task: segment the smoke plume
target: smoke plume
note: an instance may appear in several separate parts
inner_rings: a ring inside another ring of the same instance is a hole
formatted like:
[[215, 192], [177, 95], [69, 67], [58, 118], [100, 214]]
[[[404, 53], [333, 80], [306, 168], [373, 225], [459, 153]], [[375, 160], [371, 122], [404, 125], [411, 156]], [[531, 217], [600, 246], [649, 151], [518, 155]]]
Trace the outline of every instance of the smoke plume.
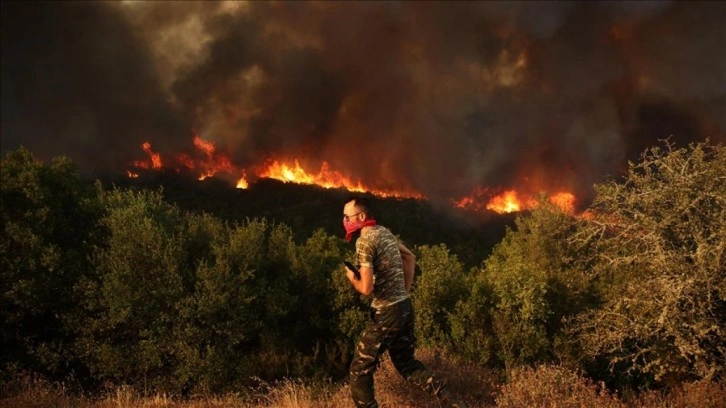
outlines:
[[23, 145], [42, 158], [67, 154], [87, 172], [118, 171], [142, 154], [138, 145], [147, 140], [160, 152], [190, 151], [195, 133], [229, 154], [239, 166], [252, 166], [277, 157], [298, 159], [315, 167], [326, 160], [332, 168], [353, 174], [373, 187], [415, 190], [437, 201], [469, 194], [474, 188], [520, 186], [533, 189], [568, 189], [586, 197], [593, 183], [622, 170], [626, 161], [668, 136], [679, 145], [708, 137], [714, 142], [726, 141], [726, 5], [721, 2], [476, 2], [2, 2], [1, 150], [6, 151]]

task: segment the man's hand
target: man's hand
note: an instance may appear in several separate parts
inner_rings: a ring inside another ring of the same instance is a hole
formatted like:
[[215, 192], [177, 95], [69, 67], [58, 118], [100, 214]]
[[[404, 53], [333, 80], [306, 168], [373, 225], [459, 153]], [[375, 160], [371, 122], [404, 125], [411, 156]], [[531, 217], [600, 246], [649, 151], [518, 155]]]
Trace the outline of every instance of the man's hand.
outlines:
[[349, 267], [345, 266], [346, 271], [346, 275], [349, 280], [352, 283], [350, 284], [354, 284], [354, 281], [358, 280], [355, 274]]
[[346, 275], [350, 282], [353, 287], [360, 293], [364, 295], [370, 295], [373, 290], [373, 272], [371, 268], [365, 266], [361, 266], [358, 270], [360, 274], [360, 279], [357, 279], [353, 271], [346, 266]]

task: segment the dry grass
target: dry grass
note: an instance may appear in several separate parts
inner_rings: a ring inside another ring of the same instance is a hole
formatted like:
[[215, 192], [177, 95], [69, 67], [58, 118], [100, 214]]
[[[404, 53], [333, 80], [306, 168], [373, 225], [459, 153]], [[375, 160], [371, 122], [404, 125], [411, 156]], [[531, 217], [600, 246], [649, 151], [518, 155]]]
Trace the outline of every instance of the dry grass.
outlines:
[[558, 366], [549, 366], [545, 365], [537, 368], [525, 368], [512, 370], [509, 375], [510, 379], [501, 389], [500, 393], [497, 397], [497, 407], [508, 408], [530, 407], [537, 408], [622, 408], [627, 406], [616, 397], [609, 394], [596, 385], [572, 371]]
[[[524, 368], [510, 371], [508, 384], [499, 385], [495, 373], [447, 356], [441, 356], [429, 351], [421, 351], [418, 356], [430, 369], [447, 382], [451, 391], [473, 408], [490, 407], [513, 408], [517, 407], [638, 408], [715, 408], [726, 407], [726, 387], [724, 383], [703, 382], [687, 384], [667, 392], [650, 392], [642, 394], [627, 402], [605, 391], [599, 386], [563, 367], [546, 365], [535, 368]], [[245, 390], [244, 394], [231, 394], [220, 396], [203, 396], [182, 400], [163, 395], [144, 397], [128, 387], [120, 387], [111, 392], [92, 397], [74, 394], [63, 386], [36, 379], [25, 378], [1, 386], [0, 407], [79, 408], [327, 408], [352, 407], [348, 386], [336, 384], [311, 384], [295, 380], [289, 380], [271, 384], [264, 383], [253, 390]], [[382, 408], [438, 408], [437, 402], [399, 376], [388, 358], [384, 358], [376, 377], [376, 395]]]
[[632, 402], [631, 406], [638, 408], [649, 408], [653, 407], [672, 408], [688, 407], [707, 408], [721, 408], [726, 407], [726, 385], [723, 381], [717, 382], [704, 381], [700, 382], [686, 384], [671, 391], [666, 393], [660, 392], [653, 392], [642, 395]]
[[726, 384], [722, 382], [703, 382], [686, 384], [666, 392], [655, 391], [647, 392], [625, 401], [607, 391], [602, 387], [568, 369], [558, 366], [544, 365], [535, 369], [525, 368], [510, 371], [510, 379], [501, 389], [496, 399], [496, 407], [507, 408], [531, 407], [536, 408], [685, 408], [726, 408]]

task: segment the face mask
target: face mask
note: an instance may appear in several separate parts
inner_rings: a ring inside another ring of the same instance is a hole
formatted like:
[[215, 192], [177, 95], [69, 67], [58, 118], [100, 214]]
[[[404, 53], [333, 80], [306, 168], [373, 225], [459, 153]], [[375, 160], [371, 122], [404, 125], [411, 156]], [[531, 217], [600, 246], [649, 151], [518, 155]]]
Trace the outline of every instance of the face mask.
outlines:
[[373, 219], [367, 219], [363, 221], [348, 221], [344, 219], [343, 221], [343, 225], [346, 232], [346, 236], [345, 237], [346, 241], [350, 242], [352, 238], [354, 233], [366, 226], [375, 226], [377, 222]]

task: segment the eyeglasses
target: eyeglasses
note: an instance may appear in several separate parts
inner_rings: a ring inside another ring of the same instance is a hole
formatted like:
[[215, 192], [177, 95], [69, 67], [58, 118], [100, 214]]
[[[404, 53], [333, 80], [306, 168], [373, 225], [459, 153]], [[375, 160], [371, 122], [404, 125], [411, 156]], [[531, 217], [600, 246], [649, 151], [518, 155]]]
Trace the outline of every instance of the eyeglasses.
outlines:
[[343, 217], [345, 221], [349, 221], [353, 218], [361, 214], [366, 212], [367, 211], [362, 211], [353, 215], [345, 215], [344, 213]]

